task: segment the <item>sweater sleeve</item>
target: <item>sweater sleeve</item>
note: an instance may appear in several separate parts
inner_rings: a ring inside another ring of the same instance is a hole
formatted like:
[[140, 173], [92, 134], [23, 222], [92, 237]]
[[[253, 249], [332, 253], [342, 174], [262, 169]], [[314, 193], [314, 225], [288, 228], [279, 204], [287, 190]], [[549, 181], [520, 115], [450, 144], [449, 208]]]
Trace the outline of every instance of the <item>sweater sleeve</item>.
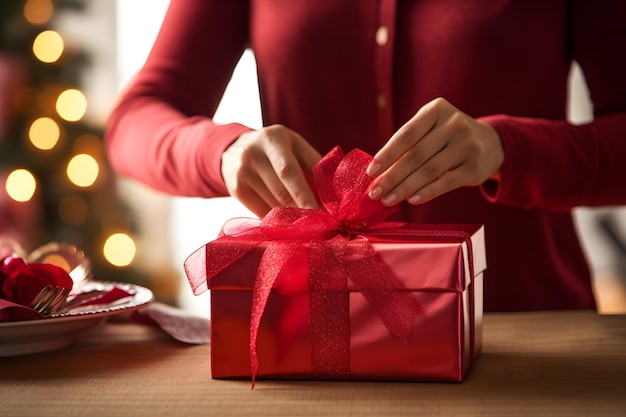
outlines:
[[237, 62], [248, 44], [248, 17], [247, 0], [172, 0], [152, 50], [144, 66], [121, 95], [110, 116], [105, 133], [105, 144], [112, 167], [121, 175], [133, 178], [157, 190], [175, 195], [205, 197], [223, 196], [227, 194], [220, 170], [222, 152], [242, 133], [251, 129], [237, 123], [221, 125], [214, 123], [212, 119]]
[[573, 2], [570, 17], [570, 29], [569, 40], [571, 44], [572, 58], [579, 63], [584, 73], [594, 108], [594, 121], [582, 126], [574, 126], [562, 120], [546, 120], [498, 115], [483, 118], [495, 127], [501, 138], [505, 154], [500, 183], [489, 182], [483, 185], [482, 191], [489, 201], [502, 203], [522, 208], [544, 208], [556, 210], [566, 210], [576, 206], [592, 206], [626, 204], [626, 53], [626, 2], [618, 1], [592, 2], [582, 0]]

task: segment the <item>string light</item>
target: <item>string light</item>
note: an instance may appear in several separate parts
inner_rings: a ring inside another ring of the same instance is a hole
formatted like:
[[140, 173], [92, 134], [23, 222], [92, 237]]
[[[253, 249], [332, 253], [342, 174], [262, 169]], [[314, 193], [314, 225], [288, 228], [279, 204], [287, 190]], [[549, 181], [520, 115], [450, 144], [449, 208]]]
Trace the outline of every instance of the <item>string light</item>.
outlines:
[[99, 165], [95, 158], [87, 154], [78, 154], [71, 158], [67, 166], [67, 171], [66, 169], [67, 176], [72, 183], [80, 187], [88, 187], [94, 184], [99, 174]]
[[56, 103], [56, 110], [60, 117], [67, 121], [74, 122], [80, 120], [86, 112], [87, 106], [87, 101], [83, 93], [76, 89], [67, 89], [58, 96]]
[[28, 202], [33, 196], [37, 188], [35, 176], [29, 171], [25, 169], [17, 169], [8, 174], [5, 184], [5, 188], [9, 197], [18, 202]]
[[60, 137], [60, 129], [57, 123], [52, 119], [48, 117], [42, 117], [35, 120], [30, 126], [28, 135], [31, 142], [36, 148], [43, 150], [49, 150], [54, 148], [58, 142]]
[[136, 254], [136, 246], [134, 240], [128, 235], [124, 233], [116, 233], [109, 236], [106, 240], [103, 249], [103, 253], [106, 260], [114, 266], [123, 267], [131, 264]]
[[55, 31], [51, 30], [47, 30], [40, 33], [35, 39], [33, 43], [33, 53], [39, 60], [45, 63], [52, 63], [57, 61], [63, 53], [64, 47], [64, 43], [62, 37]]

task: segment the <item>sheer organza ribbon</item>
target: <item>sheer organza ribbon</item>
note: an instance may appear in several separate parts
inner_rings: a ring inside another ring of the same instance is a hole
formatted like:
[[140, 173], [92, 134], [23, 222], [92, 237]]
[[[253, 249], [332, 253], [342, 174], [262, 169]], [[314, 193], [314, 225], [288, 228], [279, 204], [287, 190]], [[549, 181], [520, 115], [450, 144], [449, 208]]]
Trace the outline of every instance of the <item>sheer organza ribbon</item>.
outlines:
[[312, 371], [316, 376], [347, 380], [350, 370], [350, 344], [348, 282], [352, 282], [352, 289], [361, 293], [380, 316], [391, 335], [407, 341], [419, 307], [404, 285], [375, 252], [367, 236], [368, 232], [401, 227], [404, 223], [383, 222], [395, 210], [367, 197], [372, 180], [364, 171], [373, 157], [356, 149], [345, 156], [338, 146], [325, 156], [313, 169], [313, 187], [322, 205], [321, 209], [305, 209], [286, 207], [273, 208], [262, 220], [250, 219], [232, 219], [225, 224], [219, 237], [196, 251], [185, 262], [185, 270], [195, 294], [199, 294], [208, 289], [208, 281], [259, 245], [266, 246], [259, 264], [253, 290], [250, 329], [250, 360], [253, 387], [259, 364], [256, 349], [256, 343], [260, 322], [270, 293], [278, 276], [289, 266], [289, 261], [298, 249], [305, 248], [309, 260], [308, 277], [310, 304], [310, 334], [312, 349]]

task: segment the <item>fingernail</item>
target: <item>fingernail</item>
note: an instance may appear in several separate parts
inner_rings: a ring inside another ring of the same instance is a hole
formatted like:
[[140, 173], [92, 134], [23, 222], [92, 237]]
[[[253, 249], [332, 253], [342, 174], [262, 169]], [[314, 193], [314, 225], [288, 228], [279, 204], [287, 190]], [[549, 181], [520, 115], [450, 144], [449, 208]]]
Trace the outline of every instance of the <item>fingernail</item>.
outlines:
[[379, 173], [379, 172], [381, 168], [381, 164], [375, 161], [372, 161], [369, 165], [366, 170], [367, 175], [372, 176], [374, 176]]
[[383, 190], [381, 186], [377, 186], [370, 190], [368, 194], [371, 199], [377, 199], [381, 195]]
[[408, 203], [411, 204], [416, 204], [422, 199], [421, 195], [417, 194], [415, 194], [408, 199]]
[[396, 200], [397, 196], [394, 194], [390, 194], [382, 199], [383, 204], [387, 205], [391, 205]]

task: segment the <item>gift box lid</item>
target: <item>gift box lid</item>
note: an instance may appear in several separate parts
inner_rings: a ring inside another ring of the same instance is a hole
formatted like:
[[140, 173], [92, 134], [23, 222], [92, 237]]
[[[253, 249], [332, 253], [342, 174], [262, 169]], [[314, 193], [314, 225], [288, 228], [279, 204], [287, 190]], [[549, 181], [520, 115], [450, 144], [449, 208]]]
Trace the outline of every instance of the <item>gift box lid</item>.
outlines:
[[[407, 290], [461, 292], [470, 284], [472, 279], [487, 268], [484, 240], [484, 229], [482, 225], [468, 224], [422, 225], [408, 224], [399, 228], [382, 229], [364, 235], [371, 243], [376, 253], [403, 283]], [[266, 245], [262, 244], [209, 280], [208, 287], [212, 290], [251, 290], [254, 286], [257, 270]], [[293, 253], [274, 283], [273, 291], [284, 292], [308, 292], [308, 272], [309, 266], [306, 243]], [[352, 283], [348, 281], [348, 290], [354, 290]]]

